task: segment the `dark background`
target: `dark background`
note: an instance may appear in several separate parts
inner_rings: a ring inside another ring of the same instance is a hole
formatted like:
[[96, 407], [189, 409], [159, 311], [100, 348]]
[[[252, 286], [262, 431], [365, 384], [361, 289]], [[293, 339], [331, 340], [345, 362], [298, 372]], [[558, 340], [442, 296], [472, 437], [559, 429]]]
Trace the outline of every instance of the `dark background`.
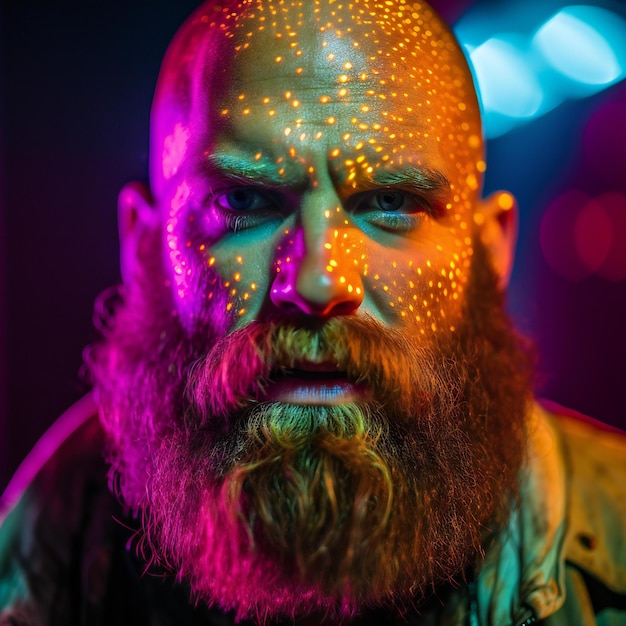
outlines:
[[[119, 279], [115, 205], [118, 190], [130, 179], [147, 180], [149, 109], [160, 61], [176, 28], [198, 4], [197, 0], [80, 2], [36, 1], [4, 1], [0, 15], [0, 298], [0, 492], [16, 466], [53, 420], [88, 389], [80, 375], [82, 350], [95, 336], [91, 322], [92, 302], [98, 293]], [[539, 227], [543, 211], [563, 192], [574, 187], [596, 195], [608, 190], [626, 192], [626, 135], [620, 111], [626, 115], [626, 88], [623, 82], [595, 96], [566, 103], [539, 119], [488, 143], [487, 192], [502, 188], [513, 191], [521, 205], [519, 254], [510, 292], [510, 307], [520, 327], [537, 342], [540, 357], [537, 390], [545, 396], [614, 425], [626, 427], [623, 393], [626, 384], [626, 282], [596, 275], [570, 280], [553, 271], [540, 250]], [[432, 2], [452, 23], [473, 4], [470, 0]], [[609, 113], [618, 125], [604, 123]]]

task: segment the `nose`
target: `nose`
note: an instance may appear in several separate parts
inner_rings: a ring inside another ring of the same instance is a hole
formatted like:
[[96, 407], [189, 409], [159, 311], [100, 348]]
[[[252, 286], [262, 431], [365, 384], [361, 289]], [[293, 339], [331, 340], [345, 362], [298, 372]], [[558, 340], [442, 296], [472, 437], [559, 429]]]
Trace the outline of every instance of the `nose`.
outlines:
[[364, 294], [362, 278], [358, 266], [358, 242], [354, 236], [353, 228], [346, 224], [346, 216], [336, 197], [331, 209], [324, 209], [330, 204], [312, 196], [301, 208], [300, 223], [278, 260], [277, 272], [272, 285], [270, 296], [273, 303], [283, 313], [303, 313], [310, 316], [327, 317], [353, 314], [362, 303]]

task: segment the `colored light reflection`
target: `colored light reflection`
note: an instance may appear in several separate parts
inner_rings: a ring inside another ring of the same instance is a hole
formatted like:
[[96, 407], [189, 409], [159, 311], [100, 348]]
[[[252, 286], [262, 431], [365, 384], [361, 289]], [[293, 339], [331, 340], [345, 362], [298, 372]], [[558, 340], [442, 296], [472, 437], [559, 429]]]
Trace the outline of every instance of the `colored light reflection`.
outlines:
[[543, 91], [527, 60], [525, 51], [518, 45], [504, 39], [492, 38], [472, 51], [471, 56], [474, 65], [476, 78], [480, 87], [481, 102], [484, 114], [485, 123], [493, 135], [497, 129], [497, 134], [501, 134], [516, 124], [515, 119], [533, 118], [543, 102]]
[[594, 198], [579, 190], [569, 190], [553, 201], [544, 214], [541, 222], [540, 237], [542, 253], [549, 264], [556, 273], [571, 281], [577, 281], [594, 274], [611, 281], [620, 281], [626, 279], [626, 195], [615, 192], [609, 192]]
[[[614, 12], [594, 6], [569, 6], [561, 9], [545, 20], [545, 7], [538, 3], [518, 3], [498, 15], [489, 16], [491, 34], [487, 39], [485, 35], [484, 15], [477, 10], [469, 12], [456, 27], [457, 35], [464, 44], [473, 67], [482, 103], [486, 137], [491, 138], [502, 135], [520, 124], [541, 116], [569, 98], [579, 98], [593, 94], [623, 79], [626, 75], [626, 21]], [[516, 20], [522, 9], [525, 13], [523, 20]]]
[[626, 50], [626, 29], [615, 28], [621, 21], [614, 13], [597, 7], [585, 6], [571, 6], [560, 11], [539, 29], [533, 39], [533, 43], [541, 53], [543, 57], [550, 65], [564, 76], [576, 82], [588, 85], [605, 86], [612, 84], [624, 75], [624, 69], [617, 55], [619, 50]]
[[588, 271], [592, 273], [600, 269], [608, 257], [613, 241], [613, 234], [611, 218], [602, 203], [594, 199], [590, 199], [580, 210], [574, 222], [573, 240], [576, 254]]

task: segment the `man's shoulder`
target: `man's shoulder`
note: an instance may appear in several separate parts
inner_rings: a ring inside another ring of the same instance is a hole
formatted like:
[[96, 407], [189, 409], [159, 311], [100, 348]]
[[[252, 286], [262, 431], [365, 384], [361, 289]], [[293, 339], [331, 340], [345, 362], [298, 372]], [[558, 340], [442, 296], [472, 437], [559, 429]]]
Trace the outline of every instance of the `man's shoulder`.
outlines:
[[0, 499], [0, 520], [25, 498], [43, 503], [53, 499], [67, 500], [75, 497], [77, 485], [95, 474], [100, 474], [105, 465], [103, 459], [104, 433], [97, 416], [97, 410], [92, 395], [88, 394], [62, 414], [44, 434], [39, 440], [17, 470]]
[[566, 467], [571, 493], [585, 493], [586, 497], [607, 498], [607, 502], [613, 505], [626, 504], [626, 432], [620, 430], [569, 409], [565, 409], [552, 403], [541, 402], [542, 406], [546, 412], [558, 436]]
[[580, 414], [549, 404], [544, 406], [557, 433], [564, 460], [567, 486], [567, 530], [564, 548], [566, 560], [604, 584], [614, 593], [626, 594], [626, 433]]
[[[88, 396], [64, 414], [40, 440], [14, 476], [3, 496], [4, 516], [0, 524], [0, 613], [7, 607], [29, 602], [34, 588], [39, 595], [38, 604], [46, 605], [56, 583], [60, 585], [73, 569], [77, 542], [84, 541], [83, 532], [88, 525], [90, 513], [103, 499], [108, 501], [107, 472], [102, 453], [104, 445], [104, 434], [96, 414], [93, 400]], [[37, 583], [45, 580], [50, 589], [50, 594]]]
[[602, 447], [606, 445], [611, 449], [618, 451], [626, 448], [626, 432], [620, 429], [592, 418], [586, 415], [571, 409], [563, 407], [549, 400], [539, 399], [540, 406], [563, 434], [574, 442], [580, 442], [581, 439], [590, 438]]

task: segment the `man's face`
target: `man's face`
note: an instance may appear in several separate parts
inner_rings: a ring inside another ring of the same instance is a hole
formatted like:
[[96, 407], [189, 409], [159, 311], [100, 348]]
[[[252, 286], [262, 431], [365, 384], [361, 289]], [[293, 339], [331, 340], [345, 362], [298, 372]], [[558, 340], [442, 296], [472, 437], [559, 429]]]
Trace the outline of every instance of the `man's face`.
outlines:
[[153, 117], [152, 184], [155, 204], [133, 221], [123, 249], [136, 251], [136, 271], [129, 274], [125, 301], [111, 323], [111, 333], [90, 358], [121, 497], [144, 514], [144, 531], [157, 557], [172, 564], [200, 598], [236, 611], [239, 617], [295, 615], [316, 611], [345, 615], [388, 601], [414, 603], [440, 582], [455, 577], [478, 554], [485, 529], [503, 511], [522, 458], [528, 381], [524, 358], [503, 309], [496, 277], [476, 233], [475, 209], [482, 163], [477, 107], [468, 72], [450, 35], [427, 8], [390, 9], [386, 3], [295, 2], [289, 5], [258, 2], [222, 11], [207, 4], [181, 35], [162, 71]]
[[[214, 84], [210, 96], [195, 101], [185, 119], [169, 119], [162, 136], [161, 195], [158, 199], [166, 216], [168, 263], [178, 311], [190, 330], [218, 295], [226, 295], [213, 313], [226, 319], [225, 328], [230, 331], [277, 312], [317, 321], [343, 314], [371, 316], [387, 327], [422, 336], [426, 342], [439, 331], [455, 332], [472, 255], [472, 215], [482, 165], [474, 98], [445, 45], [444, 35], [425, 26], [423, 16], [410, 10], [392, 14], [379, 24], [373, 24], [368, 13], [341, 6], [335, 11], [309, 12], [316, 25], [303, 27], [302, 6], [282, 12], [259, 11], [225, 24], [225, 37], [204, 63], [202, 80]], [[409, 52], [417, 47], [427, 50], [414, 58]]]

